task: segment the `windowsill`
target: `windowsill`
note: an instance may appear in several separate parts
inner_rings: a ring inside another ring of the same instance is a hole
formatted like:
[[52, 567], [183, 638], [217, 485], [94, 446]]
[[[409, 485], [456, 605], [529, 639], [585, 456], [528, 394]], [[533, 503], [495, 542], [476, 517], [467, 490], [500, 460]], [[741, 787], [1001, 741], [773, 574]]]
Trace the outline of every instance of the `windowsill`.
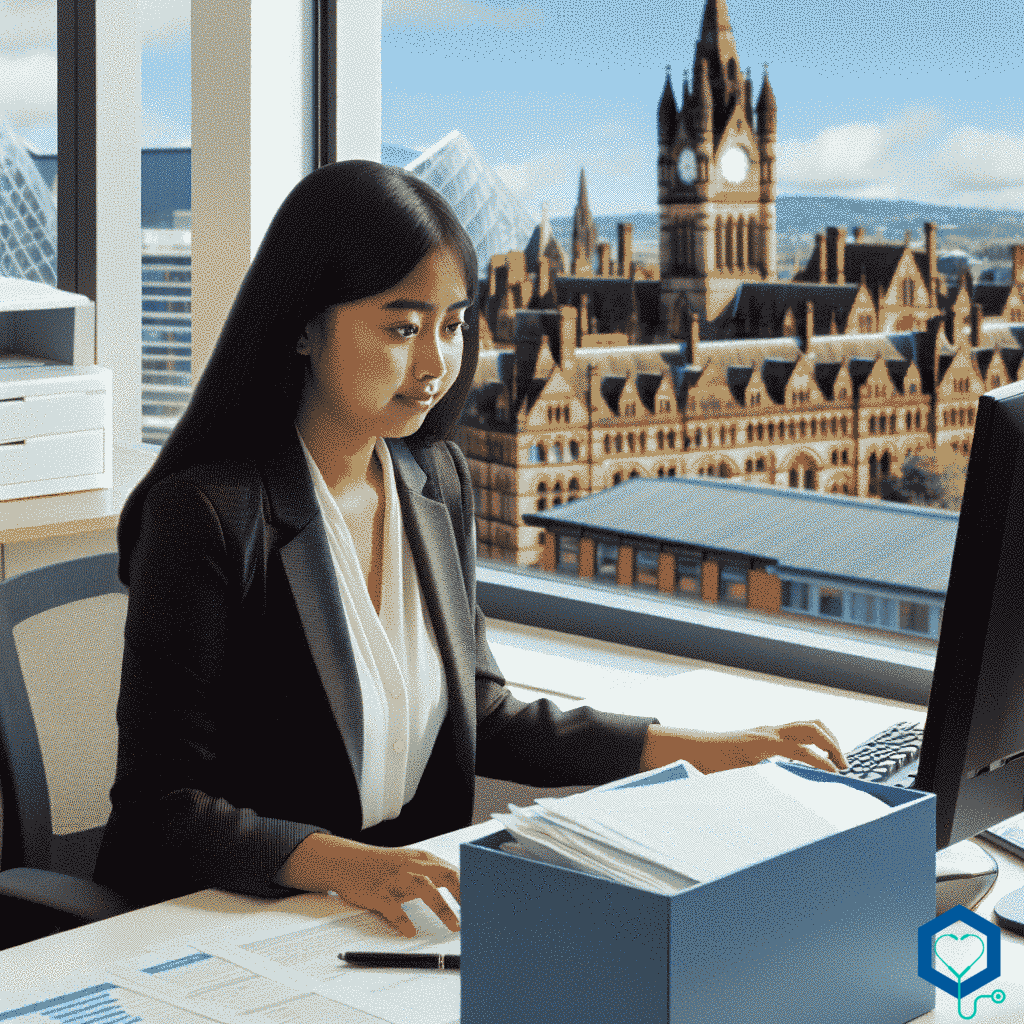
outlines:
[[0, 545], [59, 536], [69, 536], [116, 528], [124, 504], [131, 492], [152, 465], [159, 451], [156, 445], [141, 444], [131, 447], [113, 446], [113, 487], [68, 493], [0, 501]]
[[487, 617], [626, 645], [740, 669], [757, 672], [920, 705], [927, 705], [937, 646], [930, 642], [841, 627], [830, 630], [825, 622], [802, 623], [796, 616], [774, 616], [753, 611], [678, 599], [606, 583], [560, 576], [530, 567], [515, 567], [481, 559], [477, 568], [478, 602]]

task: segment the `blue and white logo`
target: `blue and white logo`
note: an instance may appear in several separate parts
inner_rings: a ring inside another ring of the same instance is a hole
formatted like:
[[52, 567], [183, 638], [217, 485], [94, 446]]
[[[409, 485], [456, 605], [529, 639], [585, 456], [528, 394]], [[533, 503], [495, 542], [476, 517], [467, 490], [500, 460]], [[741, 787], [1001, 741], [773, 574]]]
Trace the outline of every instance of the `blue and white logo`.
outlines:
[[[918, 974], [924, 980], [957, 998], [959, 1016], [967, 1021], [976, 1015], [979, 1000], [987, 998], [998, 1004], [1006, 1000], [1005, 992], [999, 989], [975, 997], [971, 1014], [963, 1014], [961, 999], [998, 978], [1001, 972], [1001, 935], [998, 927], [961, 905], [956, 906], [918, 929]], [[936, 961], [942, 968], [937, 970]]]

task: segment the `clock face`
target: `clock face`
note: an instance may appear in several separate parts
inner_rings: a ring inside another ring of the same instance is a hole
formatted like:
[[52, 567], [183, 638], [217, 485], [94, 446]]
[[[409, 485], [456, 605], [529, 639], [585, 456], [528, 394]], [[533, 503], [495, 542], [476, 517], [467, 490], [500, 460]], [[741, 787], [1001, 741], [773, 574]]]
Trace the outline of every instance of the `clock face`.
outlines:
[[747, 178], [751, 163], [749, 156], [743, 149], [733, 146], [726, 151], [721, 160], [721, 171], [726, 180], [732, 183], [740, 183]]
[[677, 165], [679, 177], [683, 183], [688, 185], [693, 184], [697, 176], [697, 165], [695, 155], [693, 150], [689, 148], [685, 148], [680, 154]]

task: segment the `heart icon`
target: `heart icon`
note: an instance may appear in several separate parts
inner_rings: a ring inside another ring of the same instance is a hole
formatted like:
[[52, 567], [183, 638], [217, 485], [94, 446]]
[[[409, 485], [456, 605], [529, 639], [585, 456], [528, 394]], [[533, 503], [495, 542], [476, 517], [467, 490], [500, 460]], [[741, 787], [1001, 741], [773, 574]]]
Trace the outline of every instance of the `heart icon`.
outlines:
[[[985, 943], [980, 936], [970, 933], [960, 937], [947, 933], [936, 938], [933, 947], [936, 956], [960, 982], [967, 973], [980, 959], [985, 951]], [[938, 950], [942, 942], [942, 953]]]

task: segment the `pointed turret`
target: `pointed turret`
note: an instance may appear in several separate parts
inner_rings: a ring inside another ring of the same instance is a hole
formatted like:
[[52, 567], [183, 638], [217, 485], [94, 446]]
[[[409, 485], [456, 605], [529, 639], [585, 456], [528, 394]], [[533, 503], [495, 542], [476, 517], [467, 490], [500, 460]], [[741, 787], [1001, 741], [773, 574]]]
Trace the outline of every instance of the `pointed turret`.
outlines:
[[753, 131], [754, 123], [752, 97], [752, 82], [749, 68], [746, 69], [746, 78], [744, 82], [744, 110], [747, 121]]
[[597, 229], [589, 208], [585, 175], [585, 171], [581, 168], [578, 198], [574, 215], [572, 242], [574, 263], [581, 259], [592, 261], [597, 240]]
[[709, 76], [708, 61], [702, 57], [698, 62], [695, 72], [695, 91], [694, 95], [696, 115], [695, 119], [697, 131], [710, 137], [713, 131], [713, 104]]
[[700, 59], [707, 60], [715, 107], [723, 111], [734, 97], [742, 101], [743, 74], [740, 68], [734, 37], [729, 18], [725, 0], [707, 0], [702, 21], [700, 38], [696, 47], [695, 62], [695, 72]]
[[768, 78], [766, 66], [761, 89], [757, 104], [758, 133], [763, 137], [776, 134], [776, 126], [777, 109], [775, 97]]
[[665, 84], [658, 109], [658, 119], [659, 143], [670, 144], [673, 139], [676, 125], [677, 109], [670, 79], [670, 71], [667, 67]]

